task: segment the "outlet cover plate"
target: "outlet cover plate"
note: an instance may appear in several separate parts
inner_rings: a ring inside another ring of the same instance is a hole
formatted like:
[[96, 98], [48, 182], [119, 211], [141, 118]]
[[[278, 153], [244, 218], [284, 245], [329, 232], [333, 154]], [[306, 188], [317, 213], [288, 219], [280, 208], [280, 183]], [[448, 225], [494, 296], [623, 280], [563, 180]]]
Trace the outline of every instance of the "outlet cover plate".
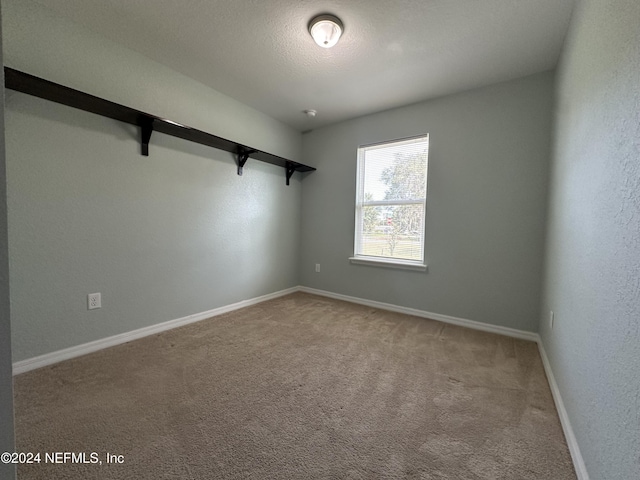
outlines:
[[87, 295], [88, 308], [89, 310], [102, 308], [101, 307], [101, 293], [92, 293]]

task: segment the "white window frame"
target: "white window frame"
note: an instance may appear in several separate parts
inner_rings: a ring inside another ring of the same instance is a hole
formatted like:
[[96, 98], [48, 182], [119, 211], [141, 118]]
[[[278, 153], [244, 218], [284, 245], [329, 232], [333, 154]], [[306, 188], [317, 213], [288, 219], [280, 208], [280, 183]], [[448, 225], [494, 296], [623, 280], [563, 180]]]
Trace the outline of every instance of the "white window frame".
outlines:
[[[365, 171], [364, 167], [366, 152], [376, 148], [386, 148], [392, 145], [398, 145], [414, 143], [418, 140], [424, 140], [429, 141], [429, 134], [428, 134], [365, 145], [358, 146], [357, 158], [355, 221], [354, 238], [354, 255], [348, 259], [352, 263], [413, 270], [427, 271], [425, 260], [426, 212], [427, 194], [425, 189], [425, 198], [393, 200], [364, 201]], [[361, 249], [363, 235], [362, 231], [364, 206], [393, 206], [412, 205], [419, 204], [423, 206], [423, 231], [421, 237], [420, 251], [422, 256], [421, 260], [412, 260], [390, 257], [362, 255], [358, 253]], [[428, 159], [427, 161], [427, 170], [425, 174], [425, 181], [428, 181]]]

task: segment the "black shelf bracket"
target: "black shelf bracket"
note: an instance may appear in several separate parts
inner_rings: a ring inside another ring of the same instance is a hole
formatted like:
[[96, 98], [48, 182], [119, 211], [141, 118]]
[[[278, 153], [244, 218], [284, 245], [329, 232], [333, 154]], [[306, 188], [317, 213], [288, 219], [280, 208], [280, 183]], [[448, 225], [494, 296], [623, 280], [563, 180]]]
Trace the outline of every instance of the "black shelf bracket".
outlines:
[[296, 171], [297, 167], [293, 162], [287, 162], [286, 167], [285, 165], [286, 171], [286, 184], [288, 187], [290, 183], [290, 179], [294, 172]]
[[243, 168], [246, 162], [251, 154], [256, 152], [256, 150], [247, 149], [243, 148], [239, 148], [238, 151], [237, 157], [238, 161], [238, 165], [237, 174], [240, 176], [244, 175], [243, 174]]
[[34, 76], [5, 66], [4, 68], [6, 88], [38, 97], [140, 127], [141, 155], [149, 156], [149, 143], [151, 136], [154, 131], [169, 135], [222, 150], [237, 155], [238, 165], [238, 175], [242, 175], [242, 170], [246, 162], [250, 158], [281, 167], [286, 169], [287, 186], [294, 171], [306, 172], [315, 171], [315, 168], [291, 160], [240, 144], [236, 142], [159, 117], [143, 112]]
[[154, 120], [153, 118], [149, 118], [142, 121], [140, 126], [141, 130], [141, 153], [144, 157], [149, 155], [149, 144], [150, 138], [153, 132], [153, 128]]

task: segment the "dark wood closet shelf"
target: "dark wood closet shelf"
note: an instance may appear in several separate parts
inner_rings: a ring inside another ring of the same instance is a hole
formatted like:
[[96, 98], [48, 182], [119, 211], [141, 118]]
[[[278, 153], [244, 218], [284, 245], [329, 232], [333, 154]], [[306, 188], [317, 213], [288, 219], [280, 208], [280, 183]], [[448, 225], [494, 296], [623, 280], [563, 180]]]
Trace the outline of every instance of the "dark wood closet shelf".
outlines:
[[149, 141], [154, 130], [159, 132], [229, 152], [236, 155], [238, 174], [241, 175], [246, 162], [250, 158], [285, 168], [287, 186], [294, 171], [307, 172], [316, 170], [315, 168], [296, 162], [199, 130], [91, 95], [20, 71], [4, 66], [5, 87], [13, 90], [32, 95], [140, 127], [141, 137], [141, 155], [149, 155]]

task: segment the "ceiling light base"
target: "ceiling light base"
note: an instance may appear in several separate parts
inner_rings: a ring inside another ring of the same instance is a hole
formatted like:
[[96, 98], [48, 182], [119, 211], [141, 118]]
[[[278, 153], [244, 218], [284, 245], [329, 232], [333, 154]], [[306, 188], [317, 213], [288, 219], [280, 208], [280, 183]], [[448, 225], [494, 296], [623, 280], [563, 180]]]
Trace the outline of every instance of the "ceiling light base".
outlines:
[[309, 31], [313, 39], [320, 47], [327, 48], [333, 47], [338, 41], [343, 33], [344, 27], [340, 19], [334, 15], [328, 14], [324, 14], [315, 17], [311, 20], [308, 26]]

